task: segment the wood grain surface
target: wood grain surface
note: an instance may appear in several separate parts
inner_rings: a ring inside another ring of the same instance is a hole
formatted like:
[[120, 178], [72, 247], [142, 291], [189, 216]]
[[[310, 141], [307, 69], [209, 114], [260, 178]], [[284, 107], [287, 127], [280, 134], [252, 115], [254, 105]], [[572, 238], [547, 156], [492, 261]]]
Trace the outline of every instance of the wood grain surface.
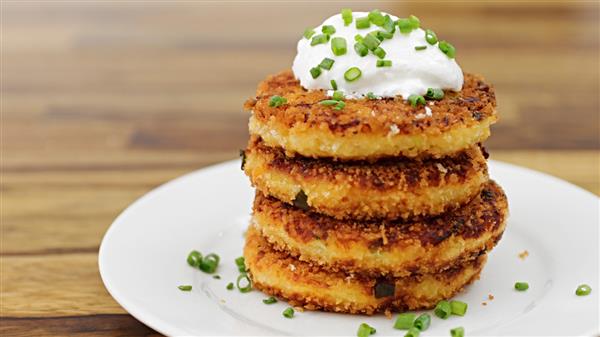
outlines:
[[507, 161], [556, 175], [599, 195], [599, 2], [377, 2], [368, 7], [356, 3], [294, 2], [193, 2], [3, 1], [1, 5], [1, 83], [1, 147], [0, 336], [45, 336], [84, 335], [128, 336], [157, 335], [125, 312], [107, 293], [99, 277], [97, 258], [99, 243], [112, 220], [131, 202], [159, 184], [203, 166], [234, 158], [246, 142], [248, 113], [241, 109], [244, 100], [253, 95], [257, 82], [267, 75], [290, 66], [299, 37], [306, 26], [313, 26], [342, 7], [367, 10], [376, 7], [404, 17], [413, 12], [422, 22], [458, 48], [457, 58], [464, 70], [483, 74], [497, 89], [501, 119], [487, 145], [494, 159]]

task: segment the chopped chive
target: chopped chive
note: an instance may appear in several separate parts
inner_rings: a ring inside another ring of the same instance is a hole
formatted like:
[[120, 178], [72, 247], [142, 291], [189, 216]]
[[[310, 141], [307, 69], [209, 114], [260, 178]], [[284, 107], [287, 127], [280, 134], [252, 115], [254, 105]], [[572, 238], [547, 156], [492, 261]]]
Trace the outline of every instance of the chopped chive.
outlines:
[[526, 291], [529, 287], [528, 283], [526, 282], [516, 282], [514, 286], [515, 289], [519, 291]]
[[458, 328], [451, 329], [450, 332], [451, 337], [464, 337], [464, 328], [462, 327], [456, 327]]
[[411, 27], [413, 30], [419, 28], [420, 26], [420, 22], [419, 18], [413, 15], [410, 15], [408, 19], [411, 25]]
[[368, 17], [363, 17], [361, 18], [356, 18], [355, 23], [356, 28], [359, 29], [365, 29], [370, 27], [370, 21]]
[[374, 51], [373, 49], [373, 54], [376, 55], [379, 59], [383, 59], [386, 55], [386, 54], [385, 50], [380, 47], [377, 47]]
[[324, 25], [322, 28], [322, 33], [329, 35], [331, 35], [335, 34], [336, 30], [334, 26], [330, 25]]
[[246, 259], [242, 256], [239, 257], [235, 259], [235, 264], [237, 265], [239, 273], [240, 272], [246, 272], [245, 260]]
[[338, 102], [337, 100], [331, 99], [329, 100], [324, 100], [319, 102], [319, 104], [326, 106], [333, 106], [337, 104]]
[[319, 67], [323, 69], [330, 70], [333, 65], [335, 61], [332, 59], [328, 58], [324, 58], [319, 65]]
[[357, 67], [351, 67], [344, 73], [344, 77], [348, 82], [352, 82], [356, 80], [361, 77], [362, 73], [360, 69]]
[[396, 25], [389, 15], [386, 15], [384, 19], [384, 23], [382, 26], [386, 32], [390, 33], [393, 35], [395, 32]]
[[366, 95], [366, 97], [370, 100], [374, 100], [379, 98], [377, 96], [372, 93], [374, 92], [368, 92]]
[[321, 73], [321, 69], [318, 67], [314, 67], [310, 69], [310, 73], [313, 79], [315, 79], [319, 77]]
[[341, 11], [341, 15], [344, 22], [344, 25], [347, 26], [352, 22], [352, 10], [350, 9], [342, 9]]
[[361, 42], [361, 43], [363, 42], [363, 38], [360, 34], [356, 34], [354, 37], [354, 40], [357, 42]]
[[404, 336], [407, 337], [418, 337], [420, 333], [420, 330], [415, 327], [411, 327]]
[[338, 88], [337, 83], [336, 81], [332, 79], [330, 82], [331, 85], [333, 90], [337, 90]]
[[440, 89], [428, 88], [425, 97], [429, 99], [440, 100], [444, 97], [444, 93], [442, 89]]
[[[252, 289], [252, 283], [250, 279], [247, 274], [242, 274], [238, 276], [236, 283], [236, 285], [238, 289], [241, 293], [246, 293], [251, 291]], [[246, 285], [241, 284], [245, 279]]]
[[397, 20], [397, 24], [399, 29], [402, 34], [406, 34], [410, 33], [413, 29], [413, 24], [409, 19], [405, 18], [401, 18]]
[[396, 329], [405, 330], [407, 330], [412, 327], [416, 316], [416, 314], [412, 313], [403, 313], [398, 315], [395, 322], [393, 327]]
[[438, 45], [438, 48], [451, 59], [455, 57], [456, 51], [455, 47], [451, 44], [445, 41], [440, 41]]
[[357, 337], [367, 337], [371, 335], [376, 333], [376, 329], [372, 327], [365, 323], [361, 323], [359, 326], [357, 333]]
[[583, 285], [579, 285], [576, 290], [575, 293], [577, 296], [586, 296], [590, 294], [592, 290], [590, 286], [586, 284], [581, 284]]
[[331, 40], [331, 48], [334, 55], [339, 56], [346, 54], [347, 50], [346, 41], [344, 38], [340, 37], [336, 37]]
[[190, 291], [192, 290], [192, 286], [190, 285], [179, 285], [178, 288], [179, 290], [184, 291]]
[[377, 60], [376, 65], [378, 67], [391, 67], [392, 63], [392, 61], [390, 60]]
[[410, 102], [411, 106], [415, 107], [419, 105], [419, 104], [424, 105], [425, 105], [426, 102], [423, 96], [413, 94], [408, 97], [408, 101]]
[[231, 282], [227, 284], [226, 289], [229, 290], [230, 290], [234, 289], [234, 284]]
[[418, 51], [424, 50], [428, 47], [424, 45], [420, 46], [415, 46], [414, 49]]
[[195, 250], [194, 250], [189, 253], [187, 258], [187, 262], [190, 266], [198, 268], [199, 267], [202, 260], [202, 254], [199, 252]]
[[340, 101], [344, 99], [344, 95], [342, 91], [334, 91], [334, 92], [332, 96], [333, 100], [335, 100]]
[[369, 12], [368, 17], [371, 23], [372, 23], [378, 26], [382, 26], [384, 24], [385, 20], [384, 16], [381, 13], [378, 9], [376, 9]]
[[271, 97], [269, 101], [269, 107], [278, 107], [287, 104], [287, 99], [283, 97], [276, 95], [275, 95]]
[[369, 50], [363, 43], [359, 42], [358, 42], [354, 44], [354, 49], [359, 56], [363, 57], [367, 55], [369, 51]]
[[378, 38], [371, 34], [368, 34], [364, 36], [363, 41], [362, 43], [371, 51], [376, 49], [379, 45], [381, 43]]
[[219, 275], [213, 275], [213, 279], [221, 279], [221, 276]]
[[213, 253], [206, 255], [202, 260], [199, 266], [199, 269], [207, 273], [211, 274], [215, 272], [218, 266], [220, 260], [219, 256]]
[[310, 28], [307, 28], [304, 32], [303, 36], [305, 37], [303, 38], [310, 39], [315, 33], [314, 29]]
[[271, 297], [265, 299], [264, 298], [262, 302], [265, 304], [272, 304], [277, 302], [277, 299], [275, 297], [271, 296]]
[[468, 304], [464, 302], [460, 301], [452, 300], [454, 301], [450, 301], [451, 311], [452, 314], [460, 316], [464, 316], [466, 313], [468, 306]]
[[431, 30], [427, 29], [425, 32], [425, 38], [427, 42], [431, 45], [435, 45], [438, 41], [436, 34]]
[[440, 318], [445, 319], [447, 319], [451, 314], [451, 307], [449, 302], [444, 300], [440, 301], [440, 303], [439, 301], [434, 310], [435, 315]]
[[419, 316], [414, 322], [413, 326], [421, 331], [423, 331], [427, 330], [430, 325], [431, 320], [431, 316], [429, 314], [425, 313]]
[[309, 45], [314, 46], [320, 44], [324, 44], [328, 42], [330, 38], [330, 36], [326, 34], [320, 34], [313, 37], [312, 36], [311, 44]]
[[334, 107], [335, 110], [341, 110], [345, 107], [346, 103], [345, 102], [340, 100]]
[[392, 33], [385, 31], [377, 31], [376, 33], [376, 37], [381, 41], [383, 41], [385, 39], [390, 39], [393, 37], [393, 33]]
[[286, 308], [282, 313], [284, 317], [288, 318], [292, 318], [294, 315], [294, 309], [290, 307]]

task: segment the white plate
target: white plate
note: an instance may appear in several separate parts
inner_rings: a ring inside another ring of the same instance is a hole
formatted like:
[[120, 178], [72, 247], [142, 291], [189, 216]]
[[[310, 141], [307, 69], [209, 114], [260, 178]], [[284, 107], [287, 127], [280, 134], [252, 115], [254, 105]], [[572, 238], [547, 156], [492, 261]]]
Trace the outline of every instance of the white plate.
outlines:
[[[266, 296], [258, 291], [243, 294], [236, 290], [226, 290], [227, 283], [235, 281], [238, 274], [234, 261], [242, 252], [243, 234], [248, 222], [253, 191], [239, 167], [239, 161], [231, 161], [197, 171], [174, 180], [154, 190], [135, 202], [116, 219], [107, 232], [100, 247], [99, 258], [100, 273], [108, 291], [130, 313], [145, 324], [166, 335], [355, 335], [360, 323], [365, 322], [377, 328], [377, 336], [405, 334], [392, 328], [393, 322], [381, 315], [369, 317], [317, 312], [297, 312], [293, 319], [284, 318], [281, 313], [287, 306], [284, 301], [268, 306], [261, 302]], [[599, 218], [599, 199], [586, 191], [551, 176], [507, 164], [489, 161], [491, 176], [504, 188], [508, 196], [511, 214], [504, 237], [492, 253], [479, 281], [470, 286], [457, 298], [470, 304], [466, 317], [454, 316], [446, 320], [433, 318], [431, 326], [423, 335], [449, 335], [449, 329], [463, 325], [467, 335], [586, 335], [598, 332], [599, 255], [598, 250]], [[205, 253], [214, 252], [220, 255], [219, 280], [190, 267], [186, 263], [187, 253], [194, 249]], [[575, 288], [582, 283], [589, 284], [593, 290], [591, 295], [580, 297], [574, 295]], [[527, 281], [531, 287], [526, 293], [513, 290], [515, 281]], [[192, 292], [182, 292], [176, 287], [183, 284], [193, 284]], [[523, 261], [517, 256], [525, 249], [531, 254]], [[493, 294], [494, 300], [488, 300], [488, 294]]]

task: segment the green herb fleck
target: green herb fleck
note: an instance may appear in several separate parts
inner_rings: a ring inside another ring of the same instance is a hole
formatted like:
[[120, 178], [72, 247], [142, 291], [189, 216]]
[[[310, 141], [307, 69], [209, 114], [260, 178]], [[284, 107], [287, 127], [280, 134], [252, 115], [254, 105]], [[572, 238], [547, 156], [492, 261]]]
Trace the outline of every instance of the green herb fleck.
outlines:
[[187, 292], [192, 290], [192, 286], [190, 285], [181, 285], [177, 287], [179, 288], [178, 289], [182, 291], [186, 291]]
[[289, 318], [293, 318], [294, 314], [294, 309], [290, 307], [286, 308], [282, 313], [284, 317]]
[[578, 286], [575, 292], [577, 296], [586, 296], [590, 294], [592, 290], [590, 286], [586, 284], [583, 284]]
[[357, 332], [357, 337], [367, 337], [371, 335], [376, 333], [376, 329], [372, 327], [365, 323], [361, 323], [363, 324], [360, 324]]
[[287, 99], [283, 97], [276, 95], [275, 95], [271, 97], [269, 101], [269, 107], [278, 107], [287, 104]]

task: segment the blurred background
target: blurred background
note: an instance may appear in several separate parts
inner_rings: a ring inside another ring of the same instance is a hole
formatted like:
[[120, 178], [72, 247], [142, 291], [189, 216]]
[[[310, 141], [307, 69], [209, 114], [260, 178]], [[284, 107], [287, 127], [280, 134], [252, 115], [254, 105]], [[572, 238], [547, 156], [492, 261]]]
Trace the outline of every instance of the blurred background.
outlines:
[[3, 1], [1, 7], [2, 102], [1, 141], [2, 196], [1, 235], [1, 331], [7, 334], [32, 333], [55, 335], [81, 333], [137, 335], [154, 334], [123, 311], [105, 291], [98, 275], [96, 262], [99, 243], [106, 229], [123, 208], [150, 189], [177, 176], [220, 161], [234, 159], [246, 142], [248, 113], [242, 110], [243, 101], [254, 95], [256, 85], [263, 77], [291, 66], [297, 42], [306, 27], [315, 26], [344, 7], [366, 11], [377, 8], [401, 17], [416, 14], [423, 24], [457, 47], [457, 60], [465, 71], [483, 74], [496, 88], [501, 119], [487, 144], [492, 159], [507, 161], [554, 174], [599, 195], [600, 113], [599, 2], [503, 2], [278, 2], [191, 2]]

